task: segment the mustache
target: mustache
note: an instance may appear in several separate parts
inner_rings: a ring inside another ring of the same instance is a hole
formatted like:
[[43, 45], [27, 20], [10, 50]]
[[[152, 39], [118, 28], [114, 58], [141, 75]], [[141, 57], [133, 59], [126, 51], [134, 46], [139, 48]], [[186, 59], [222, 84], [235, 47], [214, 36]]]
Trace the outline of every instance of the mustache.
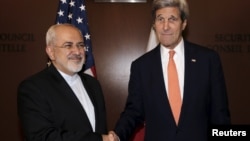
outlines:
[[68, 55], [68, 59], [74, 59], [81, 60], [83, 57], [83, 55], [73, 54], [69, 56]]

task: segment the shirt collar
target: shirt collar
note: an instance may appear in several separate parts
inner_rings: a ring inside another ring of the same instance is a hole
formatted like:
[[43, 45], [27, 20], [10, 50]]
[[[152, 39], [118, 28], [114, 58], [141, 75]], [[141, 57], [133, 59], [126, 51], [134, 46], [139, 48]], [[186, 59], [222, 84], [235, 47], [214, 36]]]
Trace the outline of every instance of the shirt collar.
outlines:
[[[174, 50], [177, 55], [179, 55], [183, 56], [184, 54], [184, 42], [183, 37], [181, 40], [173, 50]], [[163, 56], [167, 55], [168, 57], [169, 51], [170, 49], [166, 47], [165, 48], [162, 44], [160, 45], [161, 49], [161, 53]]]
[[58, 69], [59, 72], [69, 85], [75, 84], [74, 83], [78, 78], [79, 77], [78, 74], [74, 74], [73, 76], [67, 74], [59, 70]]

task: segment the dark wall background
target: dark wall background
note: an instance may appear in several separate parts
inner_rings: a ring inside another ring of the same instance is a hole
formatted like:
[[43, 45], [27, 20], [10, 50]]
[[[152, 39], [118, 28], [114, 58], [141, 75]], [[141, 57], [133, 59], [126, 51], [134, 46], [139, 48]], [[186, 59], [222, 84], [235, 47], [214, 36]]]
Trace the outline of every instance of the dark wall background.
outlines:
[[[145, 52], [149, 36], [151, 24], [151, 0], [149, 0], [145, 3], [97, 3], [92, 0], [86, 0], [86, 6], [93, 47], [93, 52], [95, 60], [97, 72], [97, 77], [100, 81], [102, 85], [106, 101], [106, 105], [108, 117], [108, 126], [110, 130], [114, 127], [115, 123], [123, 109], [127, 95], [127, 85], [129, 77], [129, 71], [131, 62]], [[30, 75], [42, 69], [46, 66], [45, 42], [45, 33], [50, 25], [54, 23], [57, 11], [58, 1], [45, 0], [41, 1], [25, 0], [24, 1], [12, 0], [12, 1], [1, 1], [0, 18], [0, 85], [1, 89], [0, 96], [0, 136], [2, 141], [22, 141], [19, 123], [16, 108], [16, 88], [20, 81]], [[250, 27], [249, 29], [250, 19], [248, 15], [250, 2], [249, 0], [209, 0], [201, 0], [197, 1], [193, 0], [188, 0], [191, 14], [186, 35], [189, 40], [215, 49], [220, 53], [225, 74], [228, 91], [230, 108], [232, 116], [232, 120], [234, 124], [250, 124], [250, 85]], [[24, 40], [17, 40], [5, 39], [6, 35], [12, 35], [16, 34], [26, 35]]]

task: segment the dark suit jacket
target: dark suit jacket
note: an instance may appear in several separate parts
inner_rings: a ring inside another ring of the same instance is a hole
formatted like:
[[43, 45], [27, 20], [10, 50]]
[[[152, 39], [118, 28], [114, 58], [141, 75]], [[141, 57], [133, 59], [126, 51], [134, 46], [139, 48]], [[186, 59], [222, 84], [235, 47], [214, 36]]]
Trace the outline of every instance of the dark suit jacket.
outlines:
[[230, 124], [230, 116], [228, 106], [227, 95], [221, 62], [218, 54], [213, 50], [190, 43], [186, 41], [184, 42], [185, 50], [184, 95], [179, 124], [176, 126], [170, 107], [164, 82], [159, 45], [156, 48], [134, 61], [131, 66], [131, 71], [129, 85], [129, 94], [127, 100], [125, 109], [122, 114], [116, 125], [115, 130], [121, 141], [126, 141], [137, 126], [145, 120], [145, 141], [206, 141], [207, 139], [208, 126], [215, 124]]
[[85, 88], [93, 104], [95, 110], [96, 122], [96, 132], [94, 133], [85, 111], [70, 87], [53, 65], [23, 81], [20, 85], [18, 89], [18, 112], [23, 129], [25, 137], [27, 141], [88, 141], [102, 141], [101, 134], [107, 133], [105, 104], [100, 84], [96, 79], [86, 74], [79, 73]]

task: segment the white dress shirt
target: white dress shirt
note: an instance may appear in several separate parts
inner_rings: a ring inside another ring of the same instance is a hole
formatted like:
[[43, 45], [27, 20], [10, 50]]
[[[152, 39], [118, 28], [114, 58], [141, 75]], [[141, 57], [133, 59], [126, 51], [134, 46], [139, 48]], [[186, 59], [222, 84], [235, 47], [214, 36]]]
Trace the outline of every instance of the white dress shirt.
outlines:
[[[185, 71], [184, 64], [184, 43], [183, 38], [180, 42], [174, 49], [175, 52], [174, 59], [176, 66], [178, 74], [179, 83], [181, 94], [181, 98], [183, 98], [184, 80], [184, 69]], [[167, 67], [169, 59], [169, 50], [168, 48], [161, 45], [160, 49], [161, 53], [162, 68], [163, 70], [164, 80], [167, 91], [168, 94], [168, 84]]]
[[66, 81], [73, 91], [76, 96], [80, 102], [86, 113], [91, 124], [93, 131], [95, 131], [95, 116], [94, 107], [87, 93], [86, 89], [85, 89], [80, 77], [78, 74], [76, 74], [72, 76], [66, 74], [60, 71], [59, 71], [60, 73]]

